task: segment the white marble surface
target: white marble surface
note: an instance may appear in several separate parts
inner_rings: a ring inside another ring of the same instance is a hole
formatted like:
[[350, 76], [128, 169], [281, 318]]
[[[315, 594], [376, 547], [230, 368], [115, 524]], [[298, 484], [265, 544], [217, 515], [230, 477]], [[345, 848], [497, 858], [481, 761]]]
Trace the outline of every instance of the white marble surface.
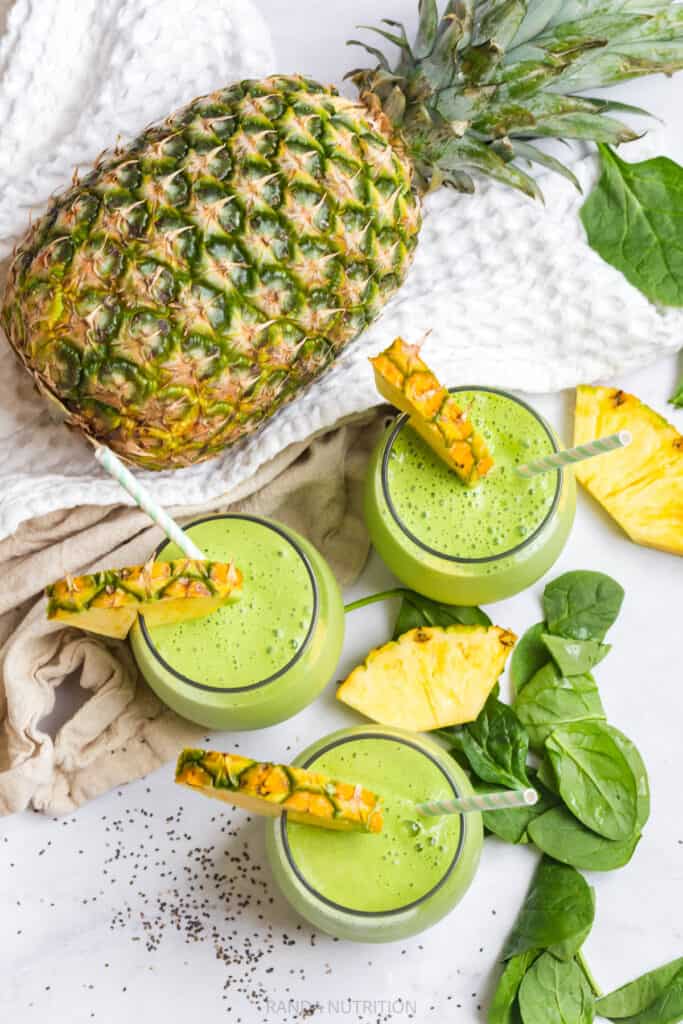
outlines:
[[[461, 907], [431, 931], [411, 941], [382, 947], [346, 944], [315, 934], [295, 917], [274, 888], [264, 863], [261, 827], [209, 803], [177, 793], [170, 767], [101, 799], [64, 820], [27, 814], [0, 821], [0, 1020], [78, 1024], [136, 1018], [147, 1022], [220, 1019], [245, 1024], [269, 1024], [309, 1019], [309, 1004], [322, 1004], [312, 1019], [322, 1022], [433, 1021], [482, 1022], [496, 957], [521, 901], [537, 858], [533, 851], [487, 840], [480, 872]], [[599, 568], [617, 577], [627, 590], [623, 612], [609, 638], [615, 647], [597, 673], [609, 718], [637, 742], [648, 766], [653, 794], [651, 819], [632, 863], [621, 871], [590, 876], [597, 893], [596, 923], [585, 949], [594, 973], [606, 990], [683, 951], [683, 817], [678, 768], [683, 702], [680, 649], [682, 560], [631, 545], [591, 501], [581, 494], [576, 524], [566, 551], [549, 576], [574, 568]], [[330, 4], [320, 0], [259, 0], [272, 22], [282, 70], [297, 69], [337, 81], [350, 59], [341, 44], [356, 23], [374, 21], [383, 13], [410, 19], [412, 0], [387, 0], [383, 10], [372, 0]], [[317, 703], [287, 723], [258, 734], [213, 737], [217, 743], [249, 753], [285, 758], [327, 731], [357, 720], [334, 701], [332, 685]], [[663, 79], [621, 89], [623, 98], [649, 107], [669, 122], [657, 132], [659, 149], [683, 161], [680, 121], [683, 77], [676, 83]], [[390, 631], [391, 607], [374, 606], [350, 617], [339, 677]], [[683, 413], [665, 405], [680, 367], [671, 359], [615, 383], [638, 393], [683, 429]], [[539, 617], [540, 582], [526, 593], [490, 609], [495, 621], [520, 633]], [[348, 599], [391, 585], [391, 577], [374, 556]], [[571, 395], [540, 398], [538, 406], [568, 435]]]

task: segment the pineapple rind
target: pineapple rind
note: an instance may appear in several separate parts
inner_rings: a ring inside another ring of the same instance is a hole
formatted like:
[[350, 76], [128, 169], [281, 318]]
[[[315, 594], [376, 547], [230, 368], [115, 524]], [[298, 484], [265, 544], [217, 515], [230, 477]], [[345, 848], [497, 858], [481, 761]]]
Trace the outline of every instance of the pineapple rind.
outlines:
[[330, 87], [299, 76], [274, 76], [260, 80], [245, 80], [196, 99], [125, 146], [103, 154], [92, 171], [55, 199], [19, 245], [10, 269], [1, 320], [9, 340], [39, 388], [69, 424], [110, 447], [125, 459], [149, 469], [179, 468], [214, 456], [252, 431], [325, 368], [370, 323], [406, 277], [420, 226], [420, 201], [412, 186], [413, 170], [398, 141], [385, 131], [385, 121]]
[[242, 582], [242, 573], [232, 564], [183, 558], [167, 562], [151, 561], [144, 565], [108, 570], [82, 576], [64, 578], [46, 588], [48, 619], [56, 619], [99, 634], [121, 639], [127, 635], [138, 614], [143, 614], [150, 625], [161, 625], [207, 615], [238, 595]]
[[584, 385], [577, 388], [574, 441], [578, 444], [626, 429], [632, 434], [631, 444], [624, 448], [575, 464], [575, 476], [616, 521], [634, 542], [683, 556], [683, 436], [661, 416], [634, 396], [617, 389]]
[[337, 698], [369, 718], [384, 725], [420, 731], [426, 731], [472, 721], [477, 717], [503, 668], [516, 639], [516, 634], [498, 627], [452, 625], [448, 627], [420, 627], [402, 634], [399, 638], [371, 651], [363, 663], [353, 670], [337, 691]]
[[401, 338], [396, 338], [390, 347], [370, 360], [374, 369], [377, 389], [384, 398], [409, 416], [411, 425], [443, 461], [469, 486], [475, 485], [492, 469], [493, 461], [484, 438], [476, 430], [454, 397], [439, 382], [420, 357], [420, 346], [406, 344]]
[[239, 806], [258, 814], [274, 817], [286, 811], [290, 820], [330, 829], [376, 833], [383, 829], [381, 798], [362, 786], [330, 778], [324, 774], [294, 766], [261, 762], [238, 755], [198, 749], [184, 749], [177, 762], [175, 782], [198, 790], [207, 796]]

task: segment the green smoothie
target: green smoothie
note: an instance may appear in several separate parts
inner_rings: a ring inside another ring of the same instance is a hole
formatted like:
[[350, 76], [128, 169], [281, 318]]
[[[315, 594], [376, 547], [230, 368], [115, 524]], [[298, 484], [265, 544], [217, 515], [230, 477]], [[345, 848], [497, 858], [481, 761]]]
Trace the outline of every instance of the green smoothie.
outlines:
[[394, 941], [414, 935], [442, 919], [463, 898], [475, 875], [483, 842], [481, 814], [455, 815], [424, 818], [416, 814], [415, 803], [436, 797], [446, 799], [474, 792], [465, 773], [453, 758], [430, 737], [392, 728], [369, 725], [344, 729], [318, 740], [297, 757], [293, 763], [366, 786], [384, 797], [384, 825], [381, 834], [337, 832], [276, 819], [266, 823], [266, 847], [273, 876], [292, 905], [310, 924], [336, 937], [365, 942]]
[[451, 783], [440, 767], [416, 747], [392, 739], [366, 738], [341, 743], [321, 753], [311, 764], [318, 770], [335, 778], [357, 782], [384, 797], [384, 826], [381, 834], [343, 833], [294, 824], [287, 824], [287, 836], [293, 864], [306, 883], [325, 899], [351, 910], [377, 913], [397, 910], [422, 898], [441, 882], [456, 858], [461, 837], [461, 819], [459, 815], [417, 820], [414, 808], [416, 802], [429, 799], [448, 799], [454, 795]]
[[[142, 616], [131, 630], [130, 641], [139, 669], [158, 697], [182, 716], [212, 729], [260, 729], [291, 717], [316, 698], [335, 672], [343, 641], [344, 615], [341, 594], [329, 567], [312, 544], [289, 528], [260, 518], [243, 515], [218, 515], [197, 521], [184, 529], [209, 559], [233, 560], [245, 576], [241, 597], [206, 617], [172, 625], [148, 627]], [[166, 541], [156, 555], [161, 559], [180, 557], [177, 548]]]
[[508, 393], [493, 388], [453, 388], [454, 395], [487, 442], [495, 462], [490, 472], [474, 487], [469, 487], [425, 444], [403, 415], [387, 429], [373, 453], [365, 485], [365, 516], [370, 536], [381, 557], [402, 583], [432, 599], [452, 604], [480, 605], [510, 597], [535, 582], [553, 565], [565, 544], [573, 522], [576, 502], [576, 487], [572, 470], [553, 470], [526, 480], [515, 472], [516, 466], [556, 451], [561, 446], [551, 428], [530, 406]]
[[458, 558], [488, 558], [511, 550], [536, 531], [552, 508], [558, 482], [556, 472], [550, 472], [527, 480], [515, 473], [515, 466], [552, 453], [554, 449], [551, 437], [544, 425], [527, 407], [499, 392], [482, 390], [458, 391], [457, 398], [486, 440], [495, 460], [495, 466], [477, 487], [464, 487], [455, 474], [408, 425], [398, 433], [391, 448], [387, 468], [388, 493], [397, 517], [408, 531], [421, 543], [443, 555]]
[[[282, 670], [303, 646], [311, 629], [315, 608], [315, 591], [311, 571], [298, 550], [281, 534], [253, 519], [208, 519], [193, 531], [193, 539], [210, 560], [234, 560], [245, 577], [240, 599], [204, 618], [148, 629], [149, 636], [160, 657], [179, 674], [194, 679], [201, 665], [201, 681], [208, 686], [228, 689], [252, 686], [270, 678]], [[177, 549], [170, 545], [160, 554], [161, 561], [178, 557]]]

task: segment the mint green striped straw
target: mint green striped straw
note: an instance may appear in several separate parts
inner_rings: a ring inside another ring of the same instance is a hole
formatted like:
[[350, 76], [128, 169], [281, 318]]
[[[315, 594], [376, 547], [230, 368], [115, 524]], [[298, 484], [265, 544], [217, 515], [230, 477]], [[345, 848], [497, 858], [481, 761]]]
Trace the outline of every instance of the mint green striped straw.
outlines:
[[625, 430], [599, 438], [593, 441], [557, 452], [526, 464], [515, 467], [517, 474], [525, 478], [530, 478], [536, 475], [583, 461], [590, 458], [625, 447], [631, 443], [632, 437], [629, 431]]
[[535, 805], [538, 800], [538, 792], [532, 788], [523, 789], [479, 794], [456, 799], [431, 801], [417, 804], [416, 811], [423, 816], [435, 816], [449, 814], [462, 814], [476, 812], [491, 811]]
[[122, 486], [138, 505], [166, 535], [168, 539], [177, 545], [186, 557], [197, 560], [205, 560], [206, 556], [174, 520], [162, 508], [109, 448], [99, 445], [95, 449], [95, 460]]

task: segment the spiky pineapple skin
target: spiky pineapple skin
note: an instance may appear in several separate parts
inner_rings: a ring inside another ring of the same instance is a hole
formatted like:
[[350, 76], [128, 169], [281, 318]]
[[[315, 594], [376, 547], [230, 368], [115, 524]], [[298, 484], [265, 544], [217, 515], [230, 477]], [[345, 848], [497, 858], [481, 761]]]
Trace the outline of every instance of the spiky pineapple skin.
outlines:
[[185, 604], [188, 618], [195, 617], [195, 611], [203, 606], [215, 606], [226, 601], [241, 590], [242, 572], [232, 563], [209, 562], [183, 558], [167, 562], [150, 561], [144, 565], [102, 571], [81, 576], [67, 576], [46, 587], [47, 617], [106, 635], [123, 638], [127, 634], [138, 613], [146, 614], [150, 619], [164, 620], [165, 613], [176, 612]]
[[433, 373], [420, 357], [420, 346], [407, 344], [400, 336], [384, 351], [370, 360], [375, 372], [376, 385], [380, 394], [410, 416], [410, 422], [431, 447], [456, 473], [467, 486], [474, 486], [490, 471], [494, 463], [485, 440], [448, 390], [441, 385]]
[[349, 831], [380, 832], [383, 824], [381, 798], [366, 788], [356, 784], [333, 779], [321, 773], [294, 766], [260, 762], [242, 755], [187, 748], [179, 756], [176, 768], [175, 782], [200, 790], [205, 795], [230, 802], [264, 815], [273, 816], [286, 811], [291, 820], [326, 828]]
[[250, 432], [323, 371], [349, 341], [356, 337], [405, 279], [420, 226], [419, 198], [413, 189], [411, 165], [399, 142], [388, 137], [386, 119], [310, 80], [295, 76], [244, 81], [196, 100], [122, 149], [102, 155], [92, 172], [56, 199], [18, 247], [10, 270], [2, 318], [10, 342], [44, 394], [57, 402], [65, 422], [109, 446], [129, 461], [149, 469], [180, 467], [212, 457]]

